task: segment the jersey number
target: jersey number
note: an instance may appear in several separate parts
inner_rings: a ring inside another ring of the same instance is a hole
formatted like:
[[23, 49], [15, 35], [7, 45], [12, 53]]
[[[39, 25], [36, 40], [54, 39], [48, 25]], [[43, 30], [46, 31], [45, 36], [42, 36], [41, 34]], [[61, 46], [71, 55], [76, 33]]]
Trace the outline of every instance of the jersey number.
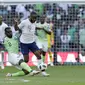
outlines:
[[11, 48], [12, 45], [9, 41], [8, 43]]

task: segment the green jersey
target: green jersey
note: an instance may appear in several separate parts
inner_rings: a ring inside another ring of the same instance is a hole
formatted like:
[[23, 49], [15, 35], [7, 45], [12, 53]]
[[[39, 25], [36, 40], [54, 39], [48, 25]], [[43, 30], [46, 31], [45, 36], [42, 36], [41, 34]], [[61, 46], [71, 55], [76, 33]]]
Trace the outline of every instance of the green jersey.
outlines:
[[9, 53], [19, 53], [19, 48], [18, 37], [16, 36], [14, 36], [11, 38], [6, 37], [4, 41], [4, 45], [6, 49], [8, 52]]
[[36, 27], [38, 27], [43, 30], [36, 29], [38, 30], [36, 31], [37, 33], [36, 32], [38, 39], [43, 40], [47, 40], [47, 33], [41, 28], [43, 28], [48, 31], [51, 31], [50, 28], [49, 24], [45, 23], [44, 24], [38, 23], [37, 22]]

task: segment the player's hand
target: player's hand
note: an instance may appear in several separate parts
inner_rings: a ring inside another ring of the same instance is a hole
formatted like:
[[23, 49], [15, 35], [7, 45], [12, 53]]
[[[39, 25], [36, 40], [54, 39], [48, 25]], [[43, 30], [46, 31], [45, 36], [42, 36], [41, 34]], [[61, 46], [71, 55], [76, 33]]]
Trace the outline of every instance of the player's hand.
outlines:
[[14, 27], [16, 31], [19, 30], [18, 23], [18, 21], [15, 17], [13, 21], [14, 21]]

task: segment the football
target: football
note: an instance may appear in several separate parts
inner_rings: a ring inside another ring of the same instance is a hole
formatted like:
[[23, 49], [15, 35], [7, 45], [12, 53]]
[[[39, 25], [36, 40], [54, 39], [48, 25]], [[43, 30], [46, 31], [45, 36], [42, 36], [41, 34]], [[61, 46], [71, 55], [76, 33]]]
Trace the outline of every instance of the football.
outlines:
[[41, 63], [43, 64], [38, 65], [38, 69], [42, 71], [42, 70], [46, 70], [47, 69], [47, 65], [45, 63]]

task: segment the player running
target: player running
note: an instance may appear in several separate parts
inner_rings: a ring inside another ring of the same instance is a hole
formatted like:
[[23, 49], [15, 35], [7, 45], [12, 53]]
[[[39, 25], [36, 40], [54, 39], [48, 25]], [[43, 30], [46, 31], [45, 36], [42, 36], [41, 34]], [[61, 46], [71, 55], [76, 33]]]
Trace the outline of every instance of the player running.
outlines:
[[[24, 20], [18, 25], [18, 24], [17, 20], [14, 20], [15, 22], [14, 26], [16, 31], [20, 29], [22, 32], [20, 38], [20, 45], [21, 51], [24, 56], [25, 63], [26, 62], [28, 62], [28, 55], [30, 51], [34, 53], [38, 60], [38, 64], [37, 67], [42, 63], [43, 63], [41, 56], [41, 52], [37, 45], [36, 45], [35, 41], [36, 35], [35, 36], [36, 26], [36, 22], [37, 16], [36, 12], [31, 12], [30, 17], [28, 19]], [[42, 75], [45, 76], [49, 76], [49, 74], [47, 74], [45, 70], [41, 70]]]

